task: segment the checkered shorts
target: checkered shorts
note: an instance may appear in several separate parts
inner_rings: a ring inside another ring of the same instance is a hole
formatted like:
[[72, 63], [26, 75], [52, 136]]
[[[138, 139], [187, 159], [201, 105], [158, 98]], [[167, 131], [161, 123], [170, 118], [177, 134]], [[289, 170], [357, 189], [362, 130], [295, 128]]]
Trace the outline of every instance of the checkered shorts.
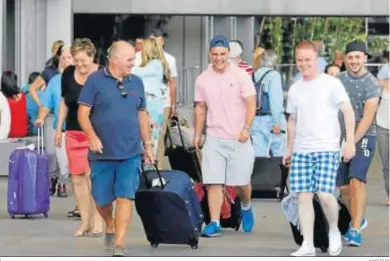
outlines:
[[334, 193], [336, 184], [337, 171], [340, 163], [339, 152], [316, 152], [312, 153], [293, 153], [291, 161], [290, 174], [290, 190], [293, 192], [321, 192]]

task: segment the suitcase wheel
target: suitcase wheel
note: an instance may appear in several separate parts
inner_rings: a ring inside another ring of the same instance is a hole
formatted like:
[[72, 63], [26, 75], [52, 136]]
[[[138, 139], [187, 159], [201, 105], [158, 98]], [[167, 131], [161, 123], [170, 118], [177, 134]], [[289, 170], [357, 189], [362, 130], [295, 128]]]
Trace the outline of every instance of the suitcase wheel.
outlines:
[[11, 214], [9, 215], [11, 219], [15, 219], [15, 215], [13, 214]]
[[31, 219], [33, 217], [31, 215], [27, 214], [25, 215], [25, 219]]
[[45, 218], [48, 218], [48, 213], [45, 213], [43, 214]]
[[239, 231], [240, 227], [240, 225], [238, 225], [235, 227], [235, 231]]
[[194, 245], [191, 245], [191, 249], [195, 250], [198, 249], [198, 244]]
[[151, 245], [153, 248], [157, 248], [159, 244], [157, 243], [151, 243]]
[[327, 248], [325, 247], [321, 247], [320, 249], [322, 253], [326, 253], [327, 252]]

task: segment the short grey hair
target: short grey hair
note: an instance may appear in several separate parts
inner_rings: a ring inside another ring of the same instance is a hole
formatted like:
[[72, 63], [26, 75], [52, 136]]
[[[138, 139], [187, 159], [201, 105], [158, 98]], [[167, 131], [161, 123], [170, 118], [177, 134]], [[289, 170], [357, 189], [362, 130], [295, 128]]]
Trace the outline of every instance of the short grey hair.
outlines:
[[263, 67], [275, 67], [277, 63], [277, 59], [278, 57], [275, 51], [273, 50], [265, 50], [263, 54], [261, 55], [260, 60], [260, 66]]

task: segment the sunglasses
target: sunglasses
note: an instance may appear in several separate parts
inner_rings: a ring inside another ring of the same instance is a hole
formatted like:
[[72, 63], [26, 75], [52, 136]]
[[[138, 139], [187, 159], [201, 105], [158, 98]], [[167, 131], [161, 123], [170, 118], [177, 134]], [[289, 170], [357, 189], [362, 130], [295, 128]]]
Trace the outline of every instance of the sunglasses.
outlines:
[[117, 87], [120, 91], [120, 93], [121, 97], [125, 98], [127, 97], [127, 93], [125, 87], [124, 88], [124, 83], [120, 81], [117, 81]]

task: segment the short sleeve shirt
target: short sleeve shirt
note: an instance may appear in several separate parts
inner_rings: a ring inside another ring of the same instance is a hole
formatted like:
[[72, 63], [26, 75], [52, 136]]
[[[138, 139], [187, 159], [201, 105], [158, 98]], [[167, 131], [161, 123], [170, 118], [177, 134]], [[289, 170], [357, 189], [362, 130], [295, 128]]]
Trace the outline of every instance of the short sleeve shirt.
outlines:
[[48, 85], [48, 84], [52, 77], [53, 77], [59, 73], [58, 69], [53, 66], [48, 66], [41, 72], [41, 76], [44, 80], [46, 85]]
[[330, 151], [335, 152], [340, 150], [340, 128], [338, 114], [340, 107], [344, 102], [350, 102], [344, 87], [338, 79], [323, 73], [315, 79], [310, 81], [299, 80], [292, 85], [289, 90], [287, 104], [286, 112], [290, 114], [296, 114], [297, 118], [296, 129], [293, 151], [300, 153], [325, 152]]
[[[375, 98], [379, 98], [381, 93], [381, 89], [376, 78], [372, 74], [368, 72], [362, 76], [358, 77], [355, 77], [349, 74], [347, 70], [338, 76], [345, 88], [349, 96], [355, 114], [356, 128], [361, 120], [363, 116], [365, 102], [370, 99]], [[375, 119], [369, 128], [366, 133], [366, 135], [376, 135], [376, 123]], [[340, 112], [340, 118], [343, 135], [345, 134], [345, 128], [343, 116]]]
[[202, 73], [197, 79], [195, 85], [195, 102], [205, 102], [207, 106], [207, 135], [220, 138], [231, 139], [237, 139], [245, 124], [246, 108], [245, 98], [256, 95], [255, 88], [250, 75], [244, 70], [235, 65], [231, 64], [224, 73], [218, 73], [213, 70], [211, 66]]
[[111, 74], [107, 67], [90, 75], [80, 94], [79, 103], [92, 107], [91, 114], [91, 122], [96, 133], [102, 142], [103, 150], [103, 154], [93, 153], [89, 153], [89, 160], [124, 160], [136, 155], [141, 154], [143, 150], [141, 140], [138, 114], [139, 110], [145, 110], [146, 106], [145, 96], [143, 84], [141, 79], [135, 75], [125, 78], [122, 82], [128, 96], [122, 98], [120, 89], [118, 87], [118, 81]]

